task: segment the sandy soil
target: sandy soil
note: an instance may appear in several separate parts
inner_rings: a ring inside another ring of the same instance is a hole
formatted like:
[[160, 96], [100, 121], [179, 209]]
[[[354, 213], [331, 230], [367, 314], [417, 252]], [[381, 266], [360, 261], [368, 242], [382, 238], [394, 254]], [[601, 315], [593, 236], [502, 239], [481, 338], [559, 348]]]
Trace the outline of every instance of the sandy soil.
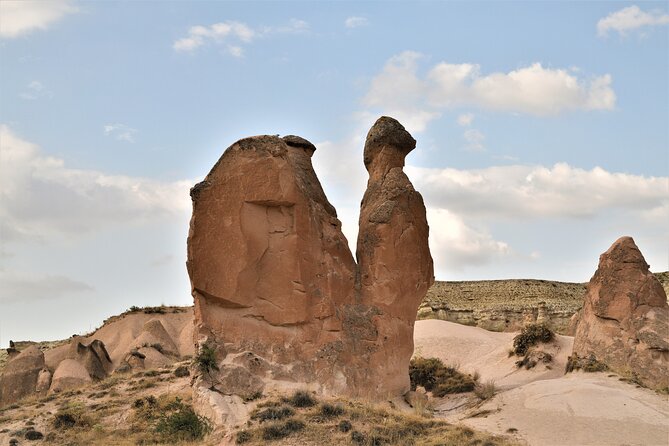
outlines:
[[581, 373], [563, 374], [564, 366], [571, 349], [573, 338], [559, 335], [555, 342], [543, 349], [552, 353], [555, 360], [547, 367], [542, 364], [531, 370], [517, 369], [515, 365], [516, 358], [508, 355], [515, 334], [490, 332], [476, 327], [470, 327], [439, 320], [417, 321], [414, 335], [416, 355], [441, 358], [445, 363], [458, 364], [462, 370], [472, 373], [478, 370], [482, 381], [493, 379], [501, 390], [494, 398], [477, 408], [476, 412], [487, 415], [471, 417], [472, 412], [440, 413], [447, 419], [496, 434], [507, 434], [509, 429], [516, 430], [515, 436], [532, 445], [669, 445], [669, 400], [666, 396], [620, 381], [616, 375], [603, 373], [587, 374]]

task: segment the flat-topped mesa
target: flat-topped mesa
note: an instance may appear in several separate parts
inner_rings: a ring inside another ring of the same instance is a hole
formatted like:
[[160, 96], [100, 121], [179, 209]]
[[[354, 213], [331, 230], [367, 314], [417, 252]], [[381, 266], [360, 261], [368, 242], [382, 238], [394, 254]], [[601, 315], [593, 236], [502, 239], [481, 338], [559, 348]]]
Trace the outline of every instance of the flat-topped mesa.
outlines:
[[578, 316], [573, 353], [582, 358], [593, 356], [618, 373], [635, 375], [647, 386], [660, 389], [669, 387], [669, 310], [666, 294], [661, 284], [649, 270], [649, 266], [631, 237], [621, 237], [604, 253], [600, 256], [598, 269], [588, 284], [583, 308]]
[[193, 211], [188, 240], [188, 267], [195, 304], [195, 333], [198, 343], [215, 347], [219, 371], [210, 376], [200, 373], [194, 384], [199, 407], [230, 406], [235, 395], [255, 393], [266, 385], [279, 386], [287, 380], [305, 384], [326, 394], [349, 394], [377, 399], [404, 394], [409, 388], [408, 363], [413, 348], [412, 332], [418, 306], [433, 279], [432, 263], [427, 242], [428, 230], [422, 199], [403, 172], [404, 158], [415, 146], [415, 141], [396, 120], [384, 117], [370, 131], [364, 153], [371, 178], [362, 204], [358, 248], [359, 266], [353, 258], [334, 208], [327, 199], [310, 161], [316, 148], [308, 141], [296, 136], [259, 136], [242, 139], [228, 148], [204, 180], [192, 189]]

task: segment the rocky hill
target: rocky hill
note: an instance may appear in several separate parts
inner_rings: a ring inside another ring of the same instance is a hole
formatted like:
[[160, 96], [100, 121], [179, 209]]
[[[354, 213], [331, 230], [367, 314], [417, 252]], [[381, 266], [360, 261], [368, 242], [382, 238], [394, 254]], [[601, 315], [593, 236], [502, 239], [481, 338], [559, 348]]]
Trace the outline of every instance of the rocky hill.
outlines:
[[[559, 334], [569, 334], [569, 323], [573, 314], [581, 308], [586, 292], [586, 283], [574, 283], [527, 279], [510, 280], [469, 281], [449, 282], [437, 281], [429, 290], [418, 311], [418, 319], [440, 319], [467, 325], [476, 326], [493, 331], [519, 331], [526, 322], [546, 322]], [[654, 274], [662, 284], [665, 290], [669, 292], [669, 272], [660, 272]]]

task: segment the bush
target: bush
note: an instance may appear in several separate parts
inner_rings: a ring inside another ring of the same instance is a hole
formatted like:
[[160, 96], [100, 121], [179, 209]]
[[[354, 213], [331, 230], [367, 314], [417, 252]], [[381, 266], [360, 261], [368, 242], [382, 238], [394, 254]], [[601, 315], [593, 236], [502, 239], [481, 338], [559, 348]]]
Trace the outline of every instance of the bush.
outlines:
[[190, 375], [190, 371], [189, 373], [188, 367], [182, 365], [182, 366], [177, 367], [174, 371], [174, 375], [177, 377], [185, 377]]
[[524, 327], [519, 335], [515, 336], [513, 342], [513, 350], [516, 356], [522, 356], [526, 354], [529, 348], [539, 343], [543, 343], [550, 342], [554, 337], [554, 333], [544, 324], [531, 324]]
[[248, 442], [253, 439], [252, 438], [252, 433], [246, 430], [242, 430], [237, 433], [236, 438], [236, 444], [243, 444]]
[[214, 347], [205, 344], [201, 348], [198, 354], [195, 358], [195, 363], [200, 371], [204, 373], [209, 373], [214, 370], [219, 370], [216, 359], [216, 353]]
[[253, 414], [251, 418], [259, 420], [260, 422], [269, 421], [281, 420], [289, 417], [294, 415], [294, 411], [290, 407], [283, 405], [285, 406], [271, 406]]
[[298, 408], [302, 408], [311, 407], [315, 405], [317, 401], [315, 399], [309, 392], [301, 390], [297, 390], [287, 401], [294, 407]]
[[41, 432], [33, 430], [28, 430], [25, 435], [25, 439], [32, 441], [37, 440], [41, 440], [44, 436]]
[[265, 440], [272, 440], [285, 438], [293, 433], [304, 429], [305, 423], [300, 420], [290, 419], [284, 422], [275, 422], [262, 429], [262, 438]]
[[84, 414], [84, 407], [70, 407], [66, 406], [60, 409], [54, 416], [52, 423], [53, 427], [57, 429], [86, 428], [92, 426], [93, 422], [88, 416]]
[[475, 387], [474, 392], [477, 397], [482, 400], [487, 400], [493, 397], [497, 393], [497, 389], [494, 380], [487, 380], [484, 384], [478, 383]]
[[169, 443], [173, 443], [183, 441], [191, 441], [200, 440], [212, 430], [209, 421], [205, 418], [196, 414], [191, 407], [182, 403], [178, 398], [173, 405], [168, 406], [167, 410], [172, 409], [171, 413], [165, 414], [161, 417], [156, 426], [155, 431], [161, 436], [163, 441]]
[[581, 358], [575, 352], [572, 356], [568, 357], [566, 368], [566, 374], [575, 370], [581, 370], [585, 372], [601, 372], [606, 371], [609, 369], [607, 365], [597, 360], [594, 354], [592, 354], [587, 358]]
[[348, 420], [342, 420], [338, 425], [338, 427], [339, 431], [344, 433], [349, 432], [352, 428], [352, 423]]
[[342, 405], [338, 404], [334, 405], [329, 403], [323, 403], [320, 408], [320, 414], [325, 417], [336, 417], [341, 415], [344, 413], [344, 409]]
[[459, 372], [456, 367], [445, 366], [441, 360], [437, 358], [424, 358], [418, 357], [411, 360], [409, 370], [411, 389], [415, 390], [417, 386], [423, 386], [426, 390], [431, 391], [436, 397], [441, 397], [447, 394], [461, 393], [473, 391], [477, 383], [475, 377]]
[[366, 441], [366, 436], [362, 433], [358, 431], [353, 431], [351, 434], [351, 441], [355, 444], [359, 445], [363, 445]]

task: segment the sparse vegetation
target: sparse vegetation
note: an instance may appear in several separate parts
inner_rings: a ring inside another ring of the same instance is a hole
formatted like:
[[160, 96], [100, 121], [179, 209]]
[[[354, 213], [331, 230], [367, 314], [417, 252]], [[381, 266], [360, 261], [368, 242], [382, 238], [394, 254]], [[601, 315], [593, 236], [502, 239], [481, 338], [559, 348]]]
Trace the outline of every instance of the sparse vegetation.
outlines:
[[265, 440], [274, 440], [284, 438], [305, 428], [305, 424], [303, 421], [296, 419], [289, 419], [284, 422], [276, 422], [266, 426], [262, 430], [262, 438]]
[[590, 373], [595, 372], [601, 372], [606, 371], [609, 369], [607, 365], [597, 360], [594, 354], [592, 354], [587, 358], [581, 358], [575, 353], [568, 358], [566, 366], [566, 373], [569, 373], [575, 370], [579, 370]]
[[166, 407], [167, 412], [162, 414], [155, 428], [156, 432], [162, 441], [171, 444], [183, 441], [193, 441], [200, 440], [212, 430], [210, 423], [206, 418], [196, 414], [191, 406], [185, 404], [178, 398]]
[[177, 377], [185, 377], [191, 375], [187, 366], [181, 365], [183, 366], [178, 366], [174, 371], [174, 375]]
[[209, 345], [205, 344], [200, 349], [198, 353], [194, 359], [194, 362], [199, 371], [208, 375], [211, 380], [212, 378], [212, 372], [219, 370], [216, 358], [216, 352], [214, 347]]
[[297, 390], [299, 391], [294, 392], [292, 396], [287, 400], [293, 407], [300, 408], [312, 407], [317, 403], [316, 399], [307, 391], [301, 390]]
[[252, 414], [251, 417], [253, 419], [259, 420], [260, 422], [282, 420], [286, 418], [290, 417], [294, 415], [294, 411], [291, 407], [284, 405], [279, 406], [270, 406], [263, 409], [257, 411]]
[[479, 383], [475, 386], [474, 391], [475, 395], [480, 399], [485, 401], [492, 398], [497, 392], [496, 384], [494, 380], [489, 380], [484, 383]]
[[345, 412], [344, 407], [340, 404], [323, 403], [320, 407], [320, 415], [327, 418], [335, 417], [340, 416]]
[[523, 328], [520, 334], [515, 337], [513, 341], [513, 350], [516, 356], [523, 356], [527, 354], [529, 348], [540, 343], [547, 343], [554, 339], [554, 334], [546, 324], [529, 324]]
[[415, 390], [417, 386], [422, 386], [427, 390], [432, 392], [434, 396], [441, 397], [447, 394], [461, 393], [473, 391], [477, 383], [477, 377], [459, 372], [456, 366], [446, 366], [439, 358], [428, 358], [416, 357], [411, 360], [409, 370], [410, 381], [412, 390]]

